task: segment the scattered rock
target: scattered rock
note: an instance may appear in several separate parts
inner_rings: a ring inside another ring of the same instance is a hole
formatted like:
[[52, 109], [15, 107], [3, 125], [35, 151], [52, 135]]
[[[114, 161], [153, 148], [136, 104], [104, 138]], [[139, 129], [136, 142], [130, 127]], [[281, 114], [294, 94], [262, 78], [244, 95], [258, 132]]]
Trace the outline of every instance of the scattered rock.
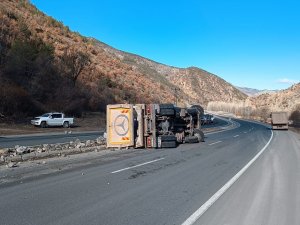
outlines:
[[87, 140], [85, 144], [87, 148], [88, 147], [91, 146], [92, 142], [91, 144], [91, 140]]
[[77, 150], [78, 148], [82, 148], [86, 146], [84, 143], [80, 143], [76, 145]]
[[49, 151], [50, 147], [50, 145], [48, 144], [43, 144], [43, 150], [45, 151]]
[[82, 142], [78, 139], [76, 139], [74, 143], [76, 145], [80, 144]]
[[9, 162], [7, 165], [8, 168], [11, 168], [18, 167], [18, 164], [15, 162]]
[[96, 140], [97, 144], [105, 144], [106, 139], [102, 136], [98, 137]]
[[37, 148], [36, 152], [39, 153], [45, 152], [46, 151], [42, 148]]

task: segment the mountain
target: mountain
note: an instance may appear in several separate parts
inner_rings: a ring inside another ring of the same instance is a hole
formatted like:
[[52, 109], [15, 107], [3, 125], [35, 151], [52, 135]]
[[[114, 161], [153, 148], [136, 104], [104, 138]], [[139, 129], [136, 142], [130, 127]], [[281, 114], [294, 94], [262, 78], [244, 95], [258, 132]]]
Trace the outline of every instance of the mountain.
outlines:
[[251, 100], [256, 107], [259, 108], [266, 108], [270, 110], [271, 111], [286, 111], [291, 112], [298, 106], [296, 105], [300, 105], [300, 83], [294, 85], [287, 89], [283, 90], [273, 93], [266, 93], [252, 98]]
[[235, 87], [243, 93], [250, 97], [257, 96], [262, 94], [273, 93], [278, 92], [274, 90], [260, 90], [251, 88], [243, 87], [239, 87], [237, 86]]
[[0, 5], [0, 19], [1, 23], [0, 38], [0, 81], [2, 88], [0, 95], [0, 113], [7, 115], [13, 115], [17, 112], [31, 115], [39, 111], [58, 110], [74, 114], [89, 110], [96, 111], [105, 111], [106, 104], [121, 103], [149, 103], [174, 102], [176, 96], [180, 104], [199, 103], [205, 106], [209, 101], [220, 100], [227, 101], [244, 100], [246, 96], [230, 84], [217, 76], [201, 69], [195, 67], [185, 68], [177, 68], [158, 63], [140, 56], [120, 51], [92, 38], [84, 37], [77, 32], [73, 32], [66, 26], [41, 12], [27, 0], [1, 0]]
[[178, 95], [186, 102], [190, 102], [199, 103], [205, 105], [211, 101], [216, 101], [221, 99], [225, 101], [232, 101], [243, 100], [247, 97], [232, 85], [219, 77], [202, 69], [195, 67], [183, 68], [179, 68], [168, 66], [140, 56], [118, 50], [99, 41], [96, 41], [97, 45], [110, 55], [110, 56], [118, 58], [122, 62], [132, 67], [141, 73], [146, 74], [154, 80], [154, 81], [177, 90]]
[[237, 89], [240, 90], [240, 91], [248, 96], [254, 96], [261, 92], [260, 90], [251, 88], [244, 87], [240, 87], [236, 86]]

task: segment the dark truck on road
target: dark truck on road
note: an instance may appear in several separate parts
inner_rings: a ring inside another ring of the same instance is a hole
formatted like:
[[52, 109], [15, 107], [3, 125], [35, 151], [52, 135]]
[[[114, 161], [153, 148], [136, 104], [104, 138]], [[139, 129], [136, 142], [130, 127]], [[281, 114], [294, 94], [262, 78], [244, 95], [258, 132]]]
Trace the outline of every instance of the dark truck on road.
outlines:
[[148, 148], [167, 148], [175, 147], [181, 143], [195, 143], [204, 141], [204, 134], [201, 129], [201, 118], [204, 113], [203, 107], [196, 105], [186, 108], [182, 108], [169, 104], [118, 104], [116, 105], [107, 105], [107, 131], [108, 135], [107, 144], [108, 147], [125, 147]]
[[204, 112], [202, 107], [198, 105], [195, 105], [188, 108], [182, 108], [175, 106], [172, 104], [151, 104], [145, 105], [144, 120], [144, 139], [145, 147], [163, 148], [168, 147], [176, 147], [180, 143], [195, 143], [199, 142], [204, 141], [204, 135], [201, 129], [201, 118]]
[[284, 130], [288, 130], [288, 117], [287, 112], [272, 112], [271, 115], [271, 121], [272, 129], [276, 130], [277, 129]]

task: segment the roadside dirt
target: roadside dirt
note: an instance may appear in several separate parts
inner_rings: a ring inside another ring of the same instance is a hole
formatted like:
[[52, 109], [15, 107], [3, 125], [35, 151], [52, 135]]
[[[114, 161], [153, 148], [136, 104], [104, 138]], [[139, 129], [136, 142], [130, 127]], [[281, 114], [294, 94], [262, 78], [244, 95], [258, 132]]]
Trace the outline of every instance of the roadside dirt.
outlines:
[[[30, 120], [34, 118], [29, 118], [24, 121], [20, 122], [1, 122], [0, 120], [0, 136], [7, 135], [12, 135], [29, 134], [38, 133], [61, 132], [65, 131], [66, 129], [61, 127], [42, 128], [36, 127], [30, 124]], [[96, 112], [98, 113], [90, 113], [85, 115], [81, 118], [76, 118], [74, 119], [75, 123], [73, 127], [69, 128], [67, 128], [68, 131], [76, 132], [85, 131], [97, 131], [105, 128], [106, 119], [104, 113], [100, 113]]]
[[299, 134], [300, 134], [300, 126], [290, 126], [289, 128], [290, 130]]

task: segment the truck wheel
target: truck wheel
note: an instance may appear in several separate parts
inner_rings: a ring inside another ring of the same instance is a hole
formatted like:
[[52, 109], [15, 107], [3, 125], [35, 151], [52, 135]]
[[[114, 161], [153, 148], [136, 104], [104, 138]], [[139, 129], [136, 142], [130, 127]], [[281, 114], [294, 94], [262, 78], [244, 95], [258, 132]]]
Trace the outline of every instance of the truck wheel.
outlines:
[[189, 136], [185, 138], [185, 142], [188, 143], [198, 143], [199, 142], [198, 137], [194, 136]]
[[175, 115], [175, 111], [174, 106], [173, 104], [160, 104], [159, 106], [160, 108], [159, 115], [164, 116], [173, 116]]
[[199, 142], [204, 142], [204, 135], [203, 131], [199, 129], [195, 129], [194, 131], [194, 135], [197, 137]]
[[46, 128], [47, 127], [47, 123], [44, 121], [42, 121], [40, 125], [41, 128]]
[[162, 142], [173, 141], [177, 142], [176, 141], [177, 139], [175, 135], [160, 135], [162, 136], [158, 136], [160, 137]]
[[166, 142], [162, 142], [161, 145], [162, 148], [176, 148], [177, 146], [177, 145], [176, 141], [164, 141]]
[[159, 137], [161, 141], [161, 148], [176, 148], [177, 146], [177, 139], [175, 135], [163, 135], [159, 136]]
[[65, 128], [69, 128], [69, 122], [65, 121], [63, 124], [64, 129]]

